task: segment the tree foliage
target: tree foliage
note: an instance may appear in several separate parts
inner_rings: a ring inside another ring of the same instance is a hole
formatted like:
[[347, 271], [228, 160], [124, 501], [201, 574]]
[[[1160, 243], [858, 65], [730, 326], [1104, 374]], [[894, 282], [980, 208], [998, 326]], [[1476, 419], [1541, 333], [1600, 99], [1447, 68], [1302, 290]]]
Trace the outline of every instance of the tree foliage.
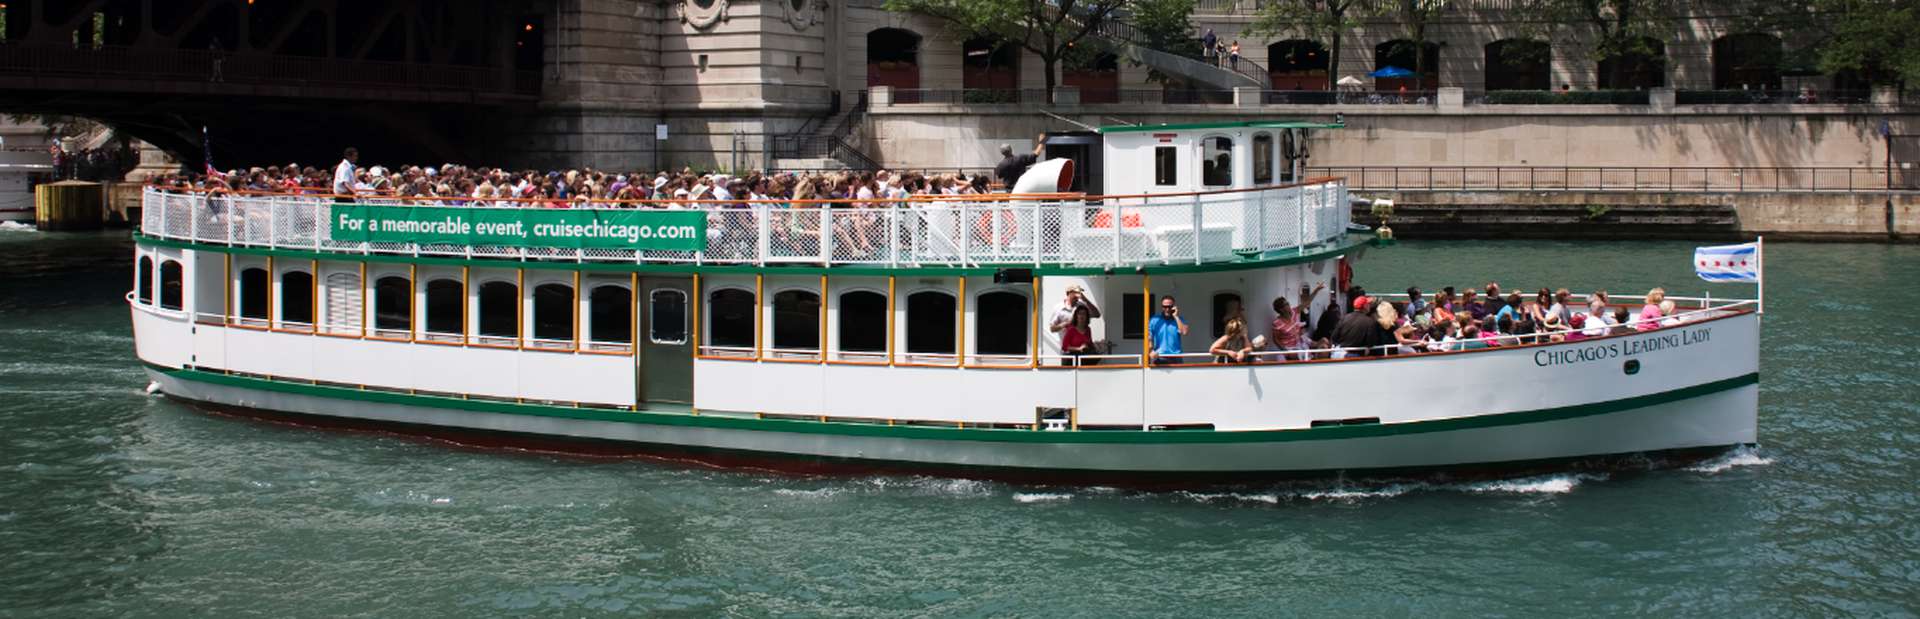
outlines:
[[1748, 7], [1738, 22], [1742, 29], [1785, 33], [1786, 54], [1794, 64], [1811, 65], [1826, 74], [1851, 74], [1873, 83], [1890, 85], [1920, 83], [1920, 4], [1910, 0], [1778, 0]]
[[1262, 4], [1258, 14], [1246, 31], [1251, 35], [1276, 37], [1293, 36], [1319, 41], [1328, 41], [1328, 89], [1336, 89], [1339, 76], [1342, 41], [1347, 33], [1357, 27], [1374, 5], [1360, 0], [1273, 0]]
[[943, 21], [958, 37], [989, 36], [1017, 45], [1039, 57], [1044, 65], [1044, 82], [1050, 98], [1055, 87], [1060, 63], [1091, 51], [1085, 44], [1114, 18], [1114, 11], [1129, 3], [1125, 0], [886, 0], [884, 7], [891, 11], [919, 13]]
[[[1130, 4], [1131, 22], [1134, 27], [1136, 44], [1152, 49], [1196, 60], [1202, 59], [1202, 54], [1195, 37], [1195, 27], [1190, 20], [1195, 7], [1195, 0], [1139, 0]], [[1167, 83], [1172, 77], [1154, 69], [1149, 71], [1148, 80]]]

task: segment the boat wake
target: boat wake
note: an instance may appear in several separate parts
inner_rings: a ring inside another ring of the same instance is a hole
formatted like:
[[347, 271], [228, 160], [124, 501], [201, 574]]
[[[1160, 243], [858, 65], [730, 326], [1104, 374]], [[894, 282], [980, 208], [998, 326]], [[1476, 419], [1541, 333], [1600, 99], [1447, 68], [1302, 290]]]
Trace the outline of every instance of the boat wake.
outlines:
[[1741, 446], [1717, 457], [1689, 466], [1685, 470], [1692, 472], [1711, 474], [1718, 474], [1735, 468], [1753, 466], [1763, 466], [1773, 464], [1774, 460], [1758, 453], [1758, 447], [1750, 446]]
[[0, 221], [0, 232], [37, 232], [37, 228], [33, 225], [16, 221]]
[[1382, 482], [1374, 484], [1346, 481], [1330, 486], [1310, 486], [1294, 488], [1279, 488], [1265, 492], [1249, 491], [1216, 493], [1180, 492], [1177, 496], [1201, 502], [1240, 502], [1274, 504], [1293, 501], [1326, 502], [1356, 502], [1394, 498], [1415, 493], [1448, 493], [1532, 495], [1556, 495], [1570, 493], [1584, 482], [1605, 480], [1606, 475], [1594, 473], [1563, 473], [1526, 477], [1466, 482], [1423, 481], [1413, 482]]

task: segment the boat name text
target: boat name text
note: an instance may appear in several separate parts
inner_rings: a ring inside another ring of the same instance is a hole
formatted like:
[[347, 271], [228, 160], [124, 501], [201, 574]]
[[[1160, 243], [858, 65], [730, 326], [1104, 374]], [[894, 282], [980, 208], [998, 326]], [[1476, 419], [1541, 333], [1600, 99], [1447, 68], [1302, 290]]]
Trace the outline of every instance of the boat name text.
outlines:
[[1563, 348], [1537, 351], [1534, 355], [1536, 365], [1542, 367], [1606, 360], [1633, 356], [1703, 343], [1710, 340], [1711, 327], [1698, 327], [1659, 335], [1652, 337], [1600, 343], [1574, 348]]

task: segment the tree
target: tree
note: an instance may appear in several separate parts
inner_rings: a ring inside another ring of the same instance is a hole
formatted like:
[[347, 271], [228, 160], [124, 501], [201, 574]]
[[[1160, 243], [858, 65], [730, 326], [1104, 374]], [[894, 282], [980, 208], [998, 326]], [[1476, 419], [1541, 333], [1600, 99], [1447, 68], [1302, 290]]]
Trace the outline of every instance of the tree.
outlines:
[[1821, 72], [1831, 75], [1852, 74], [1874, 84], [1892, 85], [1920, 82], [1920, 43], [1913, 34], [1920, 31], [1920, 6], [1908, 0], [1779, 0], [1749, 8], [1738, 23], [1742, 29], [1787, 33], [1782, 42], [1789, 46], [1788, 56], [1810, 60]]
[[[1541, 0], [1522, 4], [1518, 11], [1521, 25], [1532, 25], [1535, 33], [1551, 40], [1556, 31], [1568, 28], [1580, 28], [1586, 30], [1593, 44], [1589, 50], [1590, 59], [1596, 62], [1638, 56], [1664, 64], [1664, 44], [1654, 45], [1665, 35], [1670, 34], [1680, 12], [1680, 0]], [[1623, 84], [1631, 65], [1615, 61], [1610, 68], [1613, 73], [1601, 81], [1611, 84]]]
[[1256, 18], [1248, 27], [1248, 33], [1255, 35], [1297, 35], [1319, 40], [1328, 40], [1328, 90], [1337, 90], [1342, 42], [1346, 33], [1358, 26], [1366, 5], [1362, 0], [1276, 0], [1263, 4]]
[[[1190, 19], [1195, 6], [1194, 0], [1140, 0], [1131, 4], [1131, 20], [1136, 36], [1135, 43], [1144, 47], [1197, 60], [1202, 57], [1193, 37], [1195, 29]], [[1148, 80], [1166, 82], [1172, 78], [1155, 69], [1149, 72]]]
[[1404, 28], [1413, 49], [1414, 63], [1412, 68], [1422, 90], [1430, 67], [1426, 67], [1427, 32], [1435, 17], [1443, 10], [1446, 3], [1441, 0], [1392, 0], [1378, 6], [1381, 16], [1393, 20]]
[[1111, 21], [1115, 10], [1127, 4], [1127, 0], [886, 0], [884, 7], [892, 11], [921, 13], [943, 21], [962, 36], [989, 35], [1017, 45], [1039, 56], [1044, 66], [1044, 82], [1050, 102], [1058, 77], [1058, 67], [1061, 61], [1083, 51], [1075, 49], [1082, 41], [1098, 34], [1099, 29]]

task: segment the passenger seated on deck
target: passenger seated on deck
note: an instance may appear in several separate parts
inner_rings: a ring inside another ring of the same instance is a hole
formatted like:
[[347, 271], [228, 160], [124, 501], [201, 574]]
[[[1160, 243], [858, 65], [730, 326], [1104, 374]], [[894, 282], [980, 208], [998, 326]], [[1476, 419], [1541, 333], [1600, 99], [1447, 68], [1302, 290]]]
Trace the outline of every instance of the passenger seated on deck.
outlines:
[[1630, 319], [1630, 312], [1628, 308], [1624, 307], [1618, 307], [1614, 309], [1612, 325], [1610, 327], [1610, 334], [1615, 335], [1628, 334], [1637, 332], [1637, 327], [1631, 324]]
[[1661, 301], [1660, 308], [1661, 312], [1664, 317], [1659, 323], [1661, 327], [1670, 326], [1676, 326], [1681, 324], [1682, 320], [1677, 314], [1676, 304], [1673, 300], [1669, 299]]
[[1645, 302], [1635, 322], [1635, 329], [1642, 331], [1646, 331], [1659, 328], [1661, 318], [1666, 315], [1661, 311], [1661, 303], [1666, 300], [1663, 288], [1654, 288], [1648, 292], [1645, 298]]
[[1252, 359], [1251, 355], [1254, 349], [1253, 343], [1249, 340], [1244, 320], [1237, 318], [1229, 318], [1225, 326], [1225, 334], [1214, 341], [1210, 347], [1210, 353], [1214, 355], [1213, 362], [1218, 363], [1243, 363]]
[[1362, 295], [1354, 300], [1355, 311], [1344, 316], [1336, 326], [1333, 338], [1335, 345], [1342, 348], [1334, 354], [1335, 358], [1358, 356], [1373, 356], [1385, 354], [1383, 347], [1397, 343], [1391, 330], [1397, 316], [1384, 301], [1376, 301]]
[[1460, 350], [1478, 350], [1487, 348], [1489, 345], [1478, 327], [1470, 324], [1462, 331], [1461, 338], [1458, 345]]

